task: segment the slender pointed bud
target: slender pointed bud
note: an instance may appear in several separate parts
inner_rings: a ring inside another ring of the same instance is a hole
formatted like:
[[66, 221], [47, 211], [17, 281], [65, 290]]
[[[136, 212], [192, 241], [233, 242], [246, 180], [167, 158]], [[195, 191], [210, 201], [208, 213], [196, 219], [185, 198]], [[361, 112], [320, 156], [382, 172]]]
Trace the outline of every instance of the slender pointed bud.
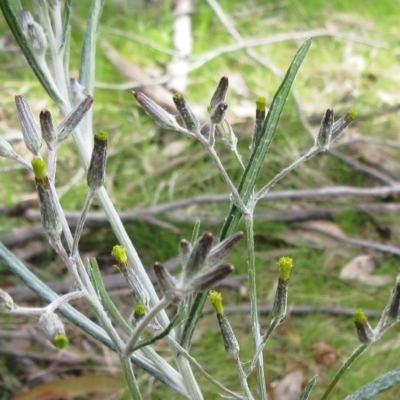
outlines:
[[25, 145], [34, 156], [39, 156], [40, 149], [42, 144], [40, 136], [37, 131], [32, 113], [26, 100], [23, 96], [15, 96], [15, 101], [17, 109], [18, 118], [20, 123], [24, 139]]
[[6, 140], [1, 137], [0, 138], [0, 156], [6, 158], [14, 159], [19, 156], [15, 152], [12, 147]]
[[287, 310], [288, 283], [291, 270], [293, 266], [293, 259], [286, 257], [281, 257], [278, 263], [279, 275], [278, 283], [276, 291], [273, 305], [272, 310], [272, 317], [281, 320], [286, 316]]
[[221, 137], [222, 141], [233, 151], [237, 151], [237, 146], [238, 140], [229, 122], [225, 119], [221, 121], [221, 123], [216, 127], [217, 131]]
[[229, 79], [225, 76], [221, 78], [221, 79], [211, 99], [210, 104], [208, 111], [211, 112], [217, 105], [225, 100], [225, 99], [229, 84]]
[[3, 313], [8, 313], [12, 311], [14, 307], [14, 302], [11, 296], [5, 291], [1, 289], [0, 290], [0, 314]]
[[252, 143], [250, 147], [251, 150], [253, 150], [261, 134], [266, 115], [266, 98], [264, 97], [257, 97], [256, 102], [256, 115], [253, 128], [253, 132]]
[[47, 38], [44, 30], [41, 25], [35, 22], [30, 12], [24, 9], [21, 13], [22, 27], [28, 42], [33, 50], [37, 56], [43, 56], [48, 47]]
[[173, 96], [173, 100], [175, 104], [177, 109], [183, 120], [187, 129], [192, 132], [196, 133], [200, 131], [201, 125], [181, 93], [177, 93]]
[[242, 231], [238, 231], [211, 249], [206, 261], [208, 266], [212, 268], [213, 266], [221, 264], [229, 252], [232, 251], [243, 237], [244, 235]]
[[320, 128], [318, 135], [316, 139], [316, 145], [320, 148], [326, 150], [328, 149], [331, 141], [333, 125], [334, 123], [334, 114], [332, 109], [327, 109], [321, 123]]
[[37, 191], [40, 205], [41, 220], [44, 232], [52, 239], [60, 239], [62, 231], [62, 223], [58, 211], [56, 195], [49, 181], [47, 174], [47, 167], [45, 161], [38, 157], [37, 157], [32, 160], [32, 166], [34, 171]]
[[332, 129], [331, 142], [331, 143], [338, 138], [341, 134], [347, 127], [351, 123], [355, 120], [357, 116], [357, 112], [353, 110], [350, 110], [350, 111], [346, 113], [346, 115], [335, 122]]
[[187, 262], [184, 266], [184, 272], [185, 280], [187, 281], [201, 271], [205, 263], [205, 261], [211, 249], [213, 241], [213, 235], [210, 233], [204, 233], [198, 240], [194, 246], [192, 251]]
[[116, 260], [118, 264], [116, 267], [118, 268], [124, 277], [131, 291], [132, 296], [136, 305], [142, 305], [146, 306], [149, 304], [150, 298], [147, 292], [143, 286], [139, 278], [130, 265], [126, 255], [126, 251], [123, 246], [117, 245], [114, 246], [111, 254]]
[[57, 128], [58, 142], [61, 142], [69, 137], [69, 136], [74, 130], [85, 116], [90, 109], [93, 103], [93, 96], [87, 95], [67, 116], [61, 123]]
[[231, 264], [223, 264], [216, 267], [194, 278], [190, 283], [195, 292], [199, 292], [207, 290], [213, 287], [233, 272], [234, 268]]
[[210, 115], [210, 119], [213, 124], [219, 124], [225, 119], [228, 106], [229, 105], [225, 102], [220, 102], [211, 110]]
[[184, 239], [182, 240], [181, 240], [179, 248], [179, 257], [181, 265], [184, 266], [186, 265], [189, 259], [190, 255], [192, 251], [192, 247], [191, 243]]
[[141, 92], [133, 92], [134, 96], [138, 102], [143, 108], [147, 114], [151, 116], [159, 125], [166, 129], [176, 130], [180, 131], [181, 129], [174, 116], [169, 113], [143, 93]]
[[91, 190], [96, 190], [103, 186], [105, 179], [105, 174], [107, 154], [107, 133], [103, 131], [100, 131], [94, 135], [94, 145], [90, 163], [87, 175], [87, 183]]
[[182, 296], [178, 295], [176, 288], [176, 283], [174, 279], [164, 267], [160, 262], [156, 262], [153, 267], [156, 276], [162, 292], [164, 296], [174, 304], [179, 304], [182, 300]]
[[55, 149], [57, 142], [57, 137], [55, 128], [53, 124], [51, 112], [47, 110], [42, 110], [40, 114], [40, 121], [42, 137], [50, 150], [55, 150]]
[[69, 343], [69, 341], [65, 333], [64, 325], [59, 318], [57, 314], [53, 313], [44, 313], [40, 318], [39, 323], [45, 334], [45, 335], [51, 342], [54, 346], [60, 349], [63, 349], [67, 347]]
[[390, 318], [394, 320], [398, 320], [399, 319], [400, 307], [400, 281], [398, 281], [392, 291], [390, 302], [388, 309], [387, 314]]
[[365, 314], [360, 310], [359, 310], [353, 313], [353, 321], [354, 321], [358, 337], [360, 342], [364, 344], [368, 344], [374, 342], [375, 338], [375, 335], [373, 330], [369, 323]]

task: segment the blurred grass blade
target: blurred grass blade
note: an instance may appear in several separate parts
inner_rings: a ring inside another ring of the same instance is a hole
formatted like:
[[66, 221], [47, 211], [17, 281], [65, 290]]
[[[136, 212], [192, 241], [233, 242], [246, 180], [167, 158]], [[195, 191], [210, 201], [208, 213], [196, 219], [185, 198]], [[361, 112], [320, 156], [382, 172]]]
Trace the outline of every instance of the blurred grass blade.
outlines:
[[[392, 388], [400, 383], [400, 367], [385, 374], [363, 386], [355, 392], [345, 398], [344, 400], [368, 400], [374, 398], [381, 393]], [[394, 398], [389, 395], [388, 399], [389, 398]]]
[[[253, 150], [249, 161], [240, 181], [238, 191], [244, 203], [248, 202], [255, 186], [261, 167], [274, 136], [279, 119], [294, 80], [300, 67], [311, 44], [311, 38], [301, 46], [294, 58], [280, 86], [273, 99], [268, 113], [264, 122], [262, 130]], [[236, 206], [232, 204], [228, 217], [221, 231], [220, 240], [222, 240], [234, 233], [237, 229], [241, 216], [241, 212]]]
[[52, 100], [58, 104], [64, 103], [63, 102], [57, 89], [44, 72], [38, 62], [36, 57], [31, 48], [22, 30], [22, 25], [20, 22], [19, 18], [16, 14], [16, 10], [21, 11], [22, 9], [19, 3], [12, 0], [0, 0], [0, 7], [7, 23], [14, 37], [25, 57], [32, 70], [41, 84], [52, 99]]
[[312, 378], [304, 389], [300, 396], [299, 400], [308, 400], [312, 390], [315, 384], [317, 379], [317, 375]]
[[[311, 44], [311, 39], [308, 39], [300, 48], [296, 54], [280, 86], [273, 99], [259, 138], [255, 144], [251, 157], [241, 179], [238, 191], [245, 204], [248, 202], [256, 183], [257, 178], [265, 157], [273, 138], [280, 116], [294, 80], [299, 69]], [[207, 292], [197, 294], [194, 300], [182, 333], [181, 346], [187, 350], [196, 325], [199, 319], [208, 294]], [[220, 235], [220, 241], [225, 239], [236, 231], [242, 215], [240, 211], [233, 203]]]
[[[10, 271], [21, 279], [27, 287], [31, 289], [39, 297], [46, 302], [51, 302], [60, 296], [52, 290], [43, 282], [38, 278], [11, 252], [0, 242], [0, 261], [11, 270]], [[99, 341], [110, 349], [115, 351], [115, 347], [103, 329], [78, 311], [69, 304], [64, 304], [57, 308], [64, 316], [74, 324]], [[157, 370], [153, 363], [139, 354], [134, 354], [131, 358], [132, 363], [145, 371], [163, 383], [179, 393], [185, 394], [181, 387], [176, 385], [176, 383], [168, 379], [168, 376]]]

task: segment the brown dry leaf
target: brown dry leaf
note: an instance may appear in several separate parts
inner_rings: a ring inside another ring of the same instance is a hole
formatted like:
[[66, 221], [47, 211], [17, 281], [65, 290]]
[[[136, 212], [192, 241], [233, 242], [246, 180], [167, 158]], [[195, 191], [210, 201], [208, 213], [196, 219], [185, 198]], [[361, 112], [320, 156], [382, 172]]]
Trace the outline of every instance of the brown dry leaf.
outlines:
[[371, 286], [377, 287], [384, 286], [391, 282], [392, 278], [389, 276], [382, 275], [378, 275], [372, 276], [375, 270], [375, 264], [373, 258], [369, 255], [359, 255], [354, 258], [347, 263], [342, 269], [340, 275], [340, 279], [344, 281], [355, 281], [359, 283]]
[[329, 366], [333, 365], [338, 361], [339, 357], [335, 350], [334, 351], [333, 347], [326, 343], [322, 342], [318, 342], [313, 345], [312, 348], [315, 360], [317, 364], [325, 366]]
[[304, 375], [301, 369], [296, 369], [287, 375], [275, 386], [274, 391], [274, 400], [298, 400], [302, 392], [303, 385], [304, 381]]

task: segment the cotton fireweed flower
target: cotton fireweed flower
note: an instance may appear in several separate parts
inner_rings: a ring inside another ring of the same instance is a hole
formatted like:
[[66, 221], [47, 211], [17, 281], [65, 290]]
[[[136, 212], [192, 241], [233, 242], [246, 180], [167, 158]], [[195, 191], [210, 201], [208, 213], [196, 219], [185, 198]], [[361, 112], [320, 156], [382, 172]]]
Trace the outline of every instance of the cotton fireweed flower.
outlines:
[[20, 123], [23, 136], [25, 144], [29, 151], [35, 156], [39, 156], [40, 150], [42, 143], [41, 138], [36, 128], [34, 119], [32, 113], [28, 104], [26, 100], [23, 96], [15, 96], [15, 100], [17, 111], [18, 118]]
[[94, 145], [90, 162], [87, 175], [87, 183], [91, 190], [95, 191], [96, 190], [103, 186], [105, 179], [105, 173], [107, 154], [107, 133], [103, 131], [100, 131], [94, 135]]
[[289, 281], [290, 273], [293, 266], [293, 260], [288, 257], [281, 257], [278, 263], [279, 275], [278, 283], [276, 291], [273, 305], [272, 310], [272, 315], [274, 319], [282, 320], [286, 316], [287, 308], [288, 285]]
[[47, 172], [46, 162], [41, 157], [35, 157], [31, 162], [35, 176], [36, 185], [40, 206], [41, 220], [44, 231], [50, 239], [59, 240], [62, 232], [62, 225], [57, 206], [57, 196], [52, 185], [50, 184]]
[[116, 268], [117, 267], [124, 277], [131, 291], [135, 304], [135, 306], [140, 305], [147, 307], [149, 303], [150, 298], [147, 292], [144, 288], [137, 275], [129, 263], [126, 253], [126, 251], [124, 247], [120, 245], [117, 245], [113, 247], [111, 254], [117, 262]]
[[341, 118], [333, 124], [331, 138], [331, 143], [338, 138], [345, 129], [355, 120], [357, 116], [357, 112], [353, 110], [351, 110], [347, 112], [345, 116]]
[[173, 96], [173, 100], [179, 113], [184, 121], [186, 128], [190, 131], [195, 133], [199, 132], [201, 127], [200, 123], [189, 106], [184, 97], [181, 93], [177, 93]]
[[211, 304], [215, 310], [218, 321], [220, 327], [221, 335], [222, 336], [225, 349], [228, 354], [232, 359], [237, 360], [239, 356], [239, 352], [240, 348], [232, 328], [227, 318], [224, 313], [222, 302], [222, 296], [219, 292], [211, 290], [209, 294], [208, 298]]
[[49, 339], [54, 346], [60, 349], [63, 349], [67, 347], [69, 343], [69, 341], [66, 335], [63, 323], [62, 323], [57, 314], [53, 313], [43, 313], [39, 320], [39, 324], [44, 332], [46, 337]]
[[256, 102], [256, 114], [254, 123], [253, 130], [252, 142], [250, 148], [252, 150], [254, 150], [256, 144], [261, 133], [264, 123], [266, 115], [266, 98], [264, 97], [257, 97]]
[[358, 337], [361, 343], [366, 344], [372, 343], [375, 339], [375, 335], [373, 330], [369, 323], [365, 314], [360, 310], [359, 310], [353, 313], [353, 319], [356, 329]]

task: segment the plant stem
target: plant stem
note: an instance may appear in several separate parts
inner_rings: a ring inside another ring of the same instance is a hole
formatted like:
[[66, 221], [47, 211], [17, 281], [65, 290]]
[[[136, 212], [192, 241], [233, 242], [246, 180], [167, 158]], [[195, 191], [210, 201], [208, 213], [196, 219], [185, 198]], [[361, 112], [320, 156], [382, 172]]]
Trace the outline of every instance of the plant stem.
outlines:
[[135, 376], [133, 372], [132, 364], [129, 357], [121, 356], [120, 357], [120, 362], [123, 374], [126, 382], [128, 386], [130, 395], [133, 400], [142, 400], [142, 397]]

